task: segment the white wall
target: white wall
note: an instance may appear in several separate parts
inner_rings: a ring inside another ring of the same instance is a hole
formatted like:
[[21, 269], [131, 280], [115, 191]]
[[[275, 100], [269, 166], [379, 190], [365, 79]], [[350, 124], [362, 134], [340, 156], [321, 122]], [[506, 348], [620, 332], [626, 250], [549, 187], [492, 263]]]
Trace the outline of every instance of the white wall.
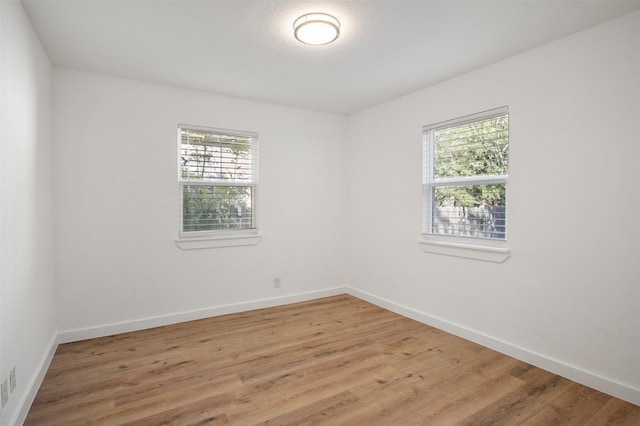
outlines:
[[[635, 13], [352, 116], [349, 122], [349, 252], [351, 285], [380, 302], [403, 308], [468, 336], [569, 372], [578, 378], [583, 371], [592, 384], [617, 393], [640, 404], [640, 221], [640, 146], [637, 135], [640, 106], [640, 13]], [[421, 206], [421, 126], [505, 105], [510, 107], [510, 180], [508, 186], [508, 228], [511, 256], [503, 265], [426, 253], [419, 249]]]
[[[210, 314], [210, 309], [252, 301], [321, 291], [345, 285], [344, 219], [346, 214], [345, 157], [346, 117], [291, 108], [64, 69], [55, 68], [53, 82], [53, 121], [54, 125], [55, 239], [59, 330], [63, 333], [161, 317], [201, 310]], [[176, 130], [178, 123], [259, 132], [259, 224], [262, 240], [254, 246], [183, 251], [174, 244], [178, 229], [177, 146]], [[273, 289], [272, 279], [281, 276], [282, 288]], [[72, 339], [83, 334], [68, 334]]]
[[52, 243], [52, 203], [50, 151], [50, 84], [51, 66], [19, 2], [0, 0], [0, 252], [0, 381], [6, 380], [12, 367], [16, 368], [17, 388], [10, 395], [8, 403], [2, 410], [0, 424], [5, 425], [20, 423], [25, 401], [31, 402], [33, 383], [39, 384], [39, 374], [47, 363], [55, 342], [55, 306]]

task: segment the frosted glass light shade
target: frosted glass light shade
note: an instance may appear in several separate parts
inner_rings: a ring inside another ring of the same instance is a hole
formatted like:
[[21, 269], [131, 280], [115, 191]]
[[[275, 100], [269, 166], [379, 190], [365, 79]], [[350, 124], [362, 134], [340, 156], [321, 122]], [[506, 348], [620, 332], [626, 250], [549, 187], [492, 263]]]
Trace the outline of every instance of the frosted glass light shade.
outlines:
[[336, 18], [330, 15], [322, 13], [311, 13], [300, 16], [294, 23], [294, 35], [296, 39], [305, 44], [312, 45], [322, 45], [330, 43], [336, 40], [340, 34], [340, 23]]

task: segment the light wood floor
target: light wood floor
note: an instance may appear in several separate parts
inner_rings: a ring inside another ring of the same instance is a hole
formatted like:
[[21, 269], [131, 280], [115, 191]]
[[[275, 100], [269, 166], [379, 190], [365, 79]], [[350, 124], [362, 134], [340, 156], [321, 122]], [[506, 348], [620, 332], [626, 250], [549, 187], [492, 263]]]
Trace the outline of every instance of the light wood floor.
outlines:
[[59, 347], [26, 420], [26, 425], [240, 425], [270, 424], [379, 425], [640, 425], [640, 408], [496, 352], [380, 308], [350, 296], [344, 295], [284, 306], [219, 317], [63, 345]]

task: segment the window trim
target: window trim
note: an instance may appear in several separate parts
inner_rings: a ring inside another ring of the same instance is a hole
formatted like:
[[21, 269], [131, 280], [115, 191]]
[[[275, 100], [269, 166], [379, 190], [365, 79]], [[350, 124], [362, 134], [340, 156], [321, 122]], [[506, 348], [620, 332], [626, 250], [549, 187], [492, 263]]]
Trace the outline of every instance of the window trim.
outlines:
[[[424, 252], [501, 263], [511, 255], [506, 236], [505, 239], [494, 239], [431, 233], [433, 217], [433, 188], [449, 186], [453, 184], [483, 185], [504, 184], [508, 192], [508, 174], [496, 176], [484, 176], [465, 178], [439, 178], [436, 182], [433, 176], [434, 168], [434, 147], [432, 130], [453, 125], [462, 125], [472, 122], [499, 116], [510, 113], [507, 106], [480, 112], [424, 126], [422, 132], [422, 206], [420, 247]], [[504, 230], [508, 233], [508, 227]]]
[[251, 234], [243, 235], [239, 235], [235, 234], [231, 235], [225, 235], [200, 237], [176, 238], [176, 245], [180, 248], [184, 250], [232, 247], [256, 245], [261, 241], [261, 235], [256, 232]]
[[[177, 124], [177, 154], [178, 164], [181, 153], [181, 129], [189, 129], [227, 135], [251, 138], [251, 162], [252, 178], [250, 182], [244, 181], [191, 181], [182, 179], [181, 172], [179, 164], [177, 170], [179, 215], [178, 228], [178, 235], [175, 240], [177, 246], [184, 250], [243, 246], [254, 245], [258, 244], [261, 238], [258, 225], [258, 198], [259, 194], [258, 185], [258, 133], [221, 128], [217, 128], [185, 124]], [[252, 228], [183, 232], [183, 187], [186, 185], [221, 186], [244, 186], [251, 187], [252, 207], [251, 205]]]

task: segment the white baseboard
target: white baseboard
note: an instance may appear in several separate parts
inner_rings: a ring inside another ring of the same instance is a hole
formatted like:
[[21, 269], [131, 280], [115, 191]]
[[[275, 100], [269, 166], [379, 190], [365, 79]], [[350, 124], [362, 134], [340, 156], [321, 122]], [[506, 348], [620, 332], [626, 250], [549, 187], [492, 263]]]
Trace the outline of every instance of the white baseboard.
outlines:
[[146, 329], [200, 319], [241, 312], [283, 305], [342, 294], [347, 292], [345, 287], [336, 287], [323, 290], [289, 295], [219, 306], [203, 309], [125, 322], [109, 324], [101, 326], [58, 332], [58, 343], [66, 343]]
[[9, 423], [11, 425], [22, 425], [27, 417], [29, 410], [43, 381], [47, 371], [55, 354], [58, 344], [57, 335], [54, 333], [48, 345], [48, 350], [44, 353], [42, 358], [37, 367], [37, 369], [31, 378], [27, 386], [26, 391], [19, 400], [17, 408], [13, 417]]
[[319, 291], [289, 295], [275, 298], [263, 299], [156, 317], [83, 329], [60, 332], [52, 341], [49, 353], [45, 354], [38, 373], [34, 376], [27, 395], [23, 399], [17, 418], [24, 420], [55, 351], [58, 343], [65, 343], [116, 334], [211, 317], [305, 301], [347, 293], [391, 311], [466, 339], [577, 382], [634, 404], [640, 405], [640, 390], [631, 386], [555, 359], [489, 336], [472, 329], [441, 319], [352, 287], [336, 287]]
[[640, 390], [629, 385], [616, 381], [568, 364], [564, 362], [486, 335], [482, 333], [412, 309], [352, 287], [347, 287], [347, 293], [366, 301], [404, 316], [453, 334], [541, 368], [563, 377], [640, 406]]

